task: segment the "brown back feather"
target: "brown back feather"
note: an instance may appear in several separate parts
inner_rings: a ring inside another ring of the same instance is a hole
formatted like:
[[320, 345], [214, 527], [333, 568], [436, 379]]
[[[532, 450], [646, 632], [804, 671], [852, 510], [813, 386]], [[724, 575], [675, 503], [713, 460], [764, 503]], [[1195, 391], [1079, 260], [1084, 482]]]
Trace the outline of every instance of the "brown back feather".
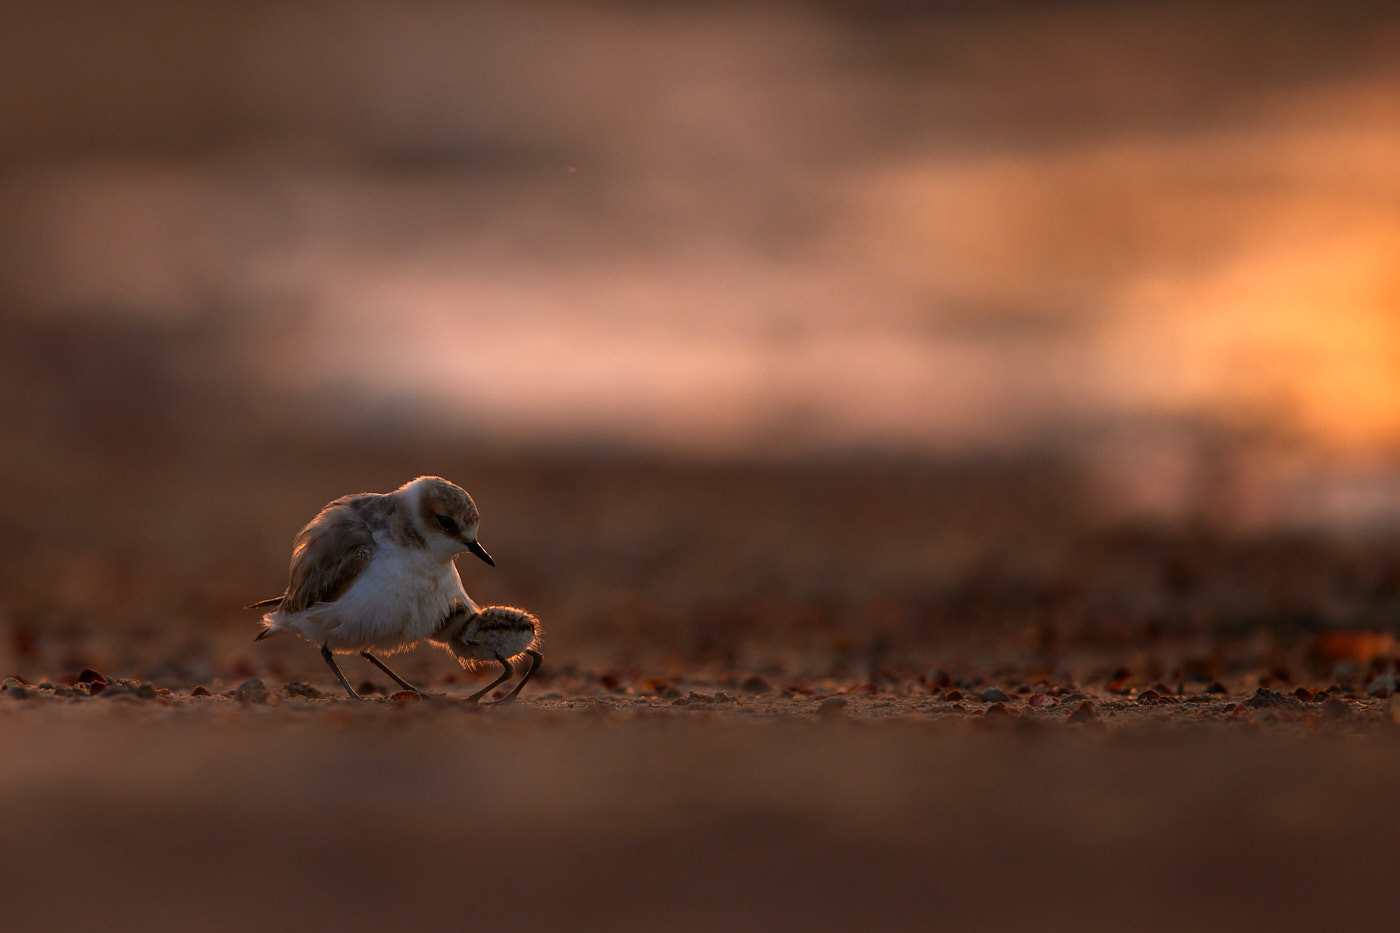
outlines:
[[289, 586], [282, 601], [282, 612], [299, 612], [319, 602], [333, 602], [345, 592], [370, 562], [373, 555], [373, 535], [377, 526], [387, 525], [392, 509], [385, 495], [363, 494], [339, 499], [329, 504], [296, 536], [291, 562]]

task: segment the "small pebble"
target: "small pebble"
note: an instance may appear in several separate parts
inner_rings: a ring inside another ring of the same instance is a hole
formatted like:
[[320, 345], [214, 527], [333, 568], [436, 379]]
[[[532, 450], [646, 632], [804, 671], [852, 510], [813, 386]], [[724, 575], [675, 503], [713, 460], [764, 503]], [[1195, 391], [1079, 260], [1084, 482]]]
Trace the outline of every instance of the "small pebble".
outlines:
[[107, 684], [108, 680], [104, 675], [90, 668], [85, 668], [78, 676], [78, 682], [90, 684]]
[[1302, 702], [1294, 696], [1286, 695], [1260, 686], [1254, 695], [1245, 701], [1245, 705], [1253, 709], [1270, 708], [1277, 708], [1298, 710], [1302, 708]]
[[1322, 705], [1321, 714], [1323, 721], [1328, 722], [1337, 721], [1349, 718], [1354, 714], [1350, 705], [1344, 701], [1336, 698], [1330, 698]]
[[930, 672], [924, 676], [926, 683], [930, 686], [938, 688], [945, 688], [951, 686], [951, 679], [949, 674], [943, 670], [939, 669]]
[[843, 717], [848, 701], [843, 698], [837, 697], [831, 697], [821, 702], [817, 709], [817, 713], [820, 717], [827, 718]]
[[1066, 720], [1069, 723], [1083, 723], [1093, 721], [1098, 719], [1099, 715], [1092, 702], [1086, 699], [1080, 703], [1078, 707], [1070, 713]]
[[257, 678], [249, 678], [237, 687], [234, 692], [234, 698], [241, 704], [261, 704], [267, 702], [268, 695], [265, 685]]
[[742, 682], [740, 686], [744, 690], [751, 693], [767, 693], [771, 691], [772, 687], [769, 681], [760, 675], [754, 675], [749, 677]]
[[1360, 665], [1355, 661], [1348, 658], [1337, 663], [1334, 667], [1332, 673], [1333, 680], [1339, 682], [1344, 682], [1352, 680], [1360, 676], [1361, 672]]
[[1397, 692], [1397, 678], [1392, 672], [1378, 677], [1371, 682], [1367, 689], [1367, 695], [1375, 697], [1388, 697]]
[[[636, 689], [639, 694], [646, 695], [669, 696], [675, 688], [664, 678], [653, 676], [643, 678], [637, 682]], [[677, 690], [674, 695], [680, 696]]]
[[405, 690], [394, 693], [389, 699], [396, 703], [409, 703], [422, 702], [423, 698], [422, 695], [414, 691]]
[[1005, 692], [996, 687], [990, 687], [981, 691], [979, 696], [983, 701], [993, 703], [1004, 703], [1010, 698]]
[[193, 688], [190, 693], [190, 696], [195, 697], [206, 697], [212, 695], [208, 689], [201, 685]]

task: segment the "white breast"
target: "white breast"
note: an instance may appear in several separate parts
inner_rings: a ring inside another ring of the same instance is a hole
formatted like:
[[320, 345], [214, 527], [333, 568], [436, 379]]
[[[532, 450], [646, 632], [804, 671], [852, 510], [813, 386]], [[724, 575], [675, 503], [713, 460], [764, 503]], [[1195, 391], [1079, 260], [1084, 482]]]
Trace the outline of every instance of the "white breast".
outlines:
[[[464, 590], [454, 562], [438, 557], [423, 549], [407, 549], [390, 542], [378, 542], [374, 558], [348, 590], [336, 602], [310, 608], [305, 614], [305, 623], [313, 623], [332, 650], [375, 650], [389, 654], [432, 635], [455, 605], [464, 604], [473, 612], [476, 608]], [[303, 634], [316, 640], [303, 624]]]

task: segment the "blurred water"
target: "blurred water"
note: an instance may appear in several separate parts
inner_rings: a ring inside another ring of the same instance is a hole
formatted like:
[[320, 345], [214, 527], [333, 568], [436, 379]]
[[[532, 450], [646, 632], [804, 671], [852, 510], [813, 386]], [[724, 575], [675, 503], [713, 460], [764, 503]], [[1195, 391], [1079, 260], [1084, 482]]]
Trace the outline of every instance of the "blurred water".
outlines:
[[1383, 9], [1157, 3], [1133, 5], [949, 4], [920, 14], [898, 5], [467, 5], [381, 1], [353, 4], [154, 4], [128, 11], [97, 4], [20, 4], [0, 46], [0, 311], [16, 335], [106, 329], [110, 346], [189, 328], [212, 335], [165, 361], [186, 378], [280, 399], [276, 408], [361, 427], [426, 423], [506, 441], [611, 443], [726, 456], [859, 449], [953, 452], [1076, 450], [1165, 503], [1183, 486], [1152, 481], [1223, 446], [1262, 455], [1289, 494], [1322, 472], [1385, 477], [1400, 436], [1400, 85], [1400, 17]]

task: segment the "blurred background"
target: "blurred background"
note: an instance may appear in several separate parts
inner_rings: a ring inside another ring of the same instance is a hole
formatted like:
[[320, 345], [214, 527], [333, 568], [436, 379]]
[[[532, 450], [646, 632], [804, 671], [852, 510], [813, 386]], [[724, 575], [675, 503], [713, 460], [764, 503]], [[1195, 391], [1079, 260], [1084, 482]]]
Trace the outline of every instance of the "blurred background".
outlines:
[[329, 499], [438, 472], [474, 494], [498, 569], [461, 566], [478, 602], [524, 604], [546, 619], [556, 671], [613, 665], [673, 673], [700, 664], [859, 677], [1025, 651], [1051, 667], [1076, 643], [1130, 656], [1166, 631], [1191, 647], [1265, 637], [1254, 658], [1328, 628], [1388, 628], [1400, 603], [1400, 16], [1387, 4], [1049, 3], [750, 3], [144, 2], [16, 2], [0, 35], [0, 526], [1, 667], [38, 677], [96, 664], [178, 685], [266, 674], [325, 674], [305, 646], [251, 646], [257, 620], [237, 607], [282, 589], [291, 536]]

